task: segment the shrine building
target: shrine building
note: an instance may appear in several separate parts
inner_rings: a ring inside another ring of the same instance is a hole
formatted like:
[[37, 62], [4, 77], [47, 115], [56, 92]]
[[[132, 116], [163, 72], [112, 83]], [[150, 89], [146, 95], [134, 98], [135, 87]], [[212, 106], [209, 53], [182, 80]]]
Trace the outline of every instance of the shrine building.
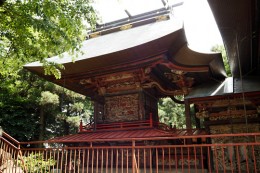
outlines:
[[[47, 59], [50, 62], [61, 64], [66, 68], [61, 70], [61, 78], [57, 79], [51, 75], [45, 75], [43, 65], [39, 62], [35, 62], [25, 65], [26, 69], [49, 81], [90, 98], [94, 104], [94, 120], [89, 125], [81, 122], [78, 133], [49, 139], [45, 143], [57, 143], [64, 144], [71, 148], [72, 156], [82, 161], [78, 164], [73, 158], [74, 170], [84, 170], [88, 169], [94, 171], [114, 169], [124, 172], [130, 167], [132, 172], [144, 172], [180, 170], [213, 171], [233, 171], [258, 172], [260, 163], [259, 153], [260, 137], [259, 131], [260, 125], [260, 74], [259, 2], [251, 0], [227, 1], [212, 0], [208, 1], [223, 39], [231, 69], [232, 77], [227, 77], [221, 53], [201, 53], [189, 48], [183, 21], [176, 18], [172, 13], [177, 6], [183, 5], [182, 3], [169, 7], [165, 7], [139, 15], [130, 17], [126, 20], [119, 20], [97, 26], [96, 30], [89, 33], [87, 38], [82, 44], [77, 58], [73, 59], [71, 54], [67, 53]], [[158, 116], [158, 100], [169, 96], [177, 104], [185, 104], [186, 129], [179, 129], [174, 126], [168, 126], [160, 122]], [[67, 170], [64, 166], [55, 165], [55, 169]], [[88, 156], [85, 152], [93, 151]], [[192, 126], [192, 119], [196, 121]], [[107, 151], [107, 156], [102, 153]], [[183, 99], [178, 98], [183, 95]]]

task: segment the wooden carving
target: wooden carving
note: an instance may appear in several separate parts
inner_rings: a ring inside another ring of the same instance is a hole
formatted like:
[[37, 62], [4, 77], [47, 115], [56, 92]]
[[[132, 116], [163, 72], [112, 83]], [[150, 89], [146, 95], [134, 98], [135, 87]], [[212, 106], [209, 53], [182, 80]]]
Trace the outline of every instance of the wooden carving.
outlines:
[[188, 94], [191, 87], [194, 83], [194, 79], [190, 77], [185, 77], [186, 72], [185, 72], [178, 70], [171, 70], [171, 73], [165, 73], [164, 75], [170, 80], [178, 86], [182, 91], [184, 95], [187, 95]]
[[252, 102], [249, 100], [241, 98], [236, 98], [232, 99], [223, 99], [214, 101], [211, 106], [214, 107], [223, 107], [232, 106], [245, 105], [243, 104], [248, 105], [252, 105]]
[[140, 85], [141, 81], [146, 80], [147, 80], [147, 77], [145, 77], [145, 72], [142, 74], [140, 70], [135, 71], [125, 72], [110, 74], [108, 75], [98, 76], [93, 79], [92, 78], [84, 79], [80, 80], [80, 84], [85, 86], [88, 88], [93, 87], [97, 90], [99, 95], [104, 95], [110, 93], [121, 92], [119, 91], [135, 90], [140, 89]]
[[184, 94], [183, 90], [169, 90], [165, 89], [157, 82], [149, 82], [151, 83], [146, 83], [141, 86], [144, 88], [150, 88], [155, 87], [162, 93], [168, 96], [171, 96], [184, 95]]
[[106, 117], [105, 118], [105, 122], [112, 122], [125, 121], [129, 121], [138, 120], [140, 115], [138, 107], [139, 103], [139, 98], [138, 94], [131, 94], [127, 95], [117, 96], [110, 97], [106, 97], [105, 102], [105, 113]]
[[153, 65], [129, 71], [125, 71], [117, 73], [113, 73], [79, 80], [79, 83], [89, 89], [91, 88], [93, 91], [98, 92], [99, 95], [104, 96], [107, 94], [115, 94], [119, 93], [123, 91], [138, 90], [149, 88], [155, 88], [163, 94], [168, 96], [185, 95], [189, 93], [194, 82], [194, 78], [186, 77], [185, 74], [187, 73], [179, 70], [173, 70], [169, 73], [164, 73], [165, 77], [175, 84], [179, 89], [168, 89], [163, 87], [162, 83], [158, 82], [158, 80], [153, 75], [153, 68], [156, 68], [156, 64], [151, 64]]
[[231, 110], [223, 111], [216, 113], [211, 113], [210, 116], [210, 120], [223, 120], [233, 118], [231, 119], [238, 118], [243, 118], [247, 117], [248, 118], [254, 118], [258, 117], [258, 115], [256, 110], [246, 110], [246, 111], [242, 109], [237, 109], [239, 110], [234, 109], [236, 110]]

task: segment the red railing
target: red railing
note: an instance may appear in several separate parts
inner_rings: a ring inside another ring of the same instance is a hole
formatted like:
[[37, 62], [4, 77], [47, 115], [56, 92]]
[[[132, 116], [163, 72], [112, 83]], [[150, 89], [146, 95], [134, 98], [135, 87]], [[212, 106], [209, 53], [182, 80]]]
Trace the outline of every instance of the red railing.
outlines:
[[[20, 149], [20, 143], [9, 135], [7, 133], [3, 132], [2, 136], [0, 136], [0, 172], [3, 173], [8, 173], [17, 172], [19, 169], [20, 171], [22, 170], [18, 165], [18, 160], [21, 162], [20, 166], [24, 166], [22, 157]], [[25, 168], [24, 170], [26, 170]]]
[[[140, 128], [151, 127], [150, 121], [148, 120], [143, 120], [145, 121], [141, 121], [125, 122], [118, 122], [114, 123], [98, 124], [97, 123], [96, 128], [95, 130], [101, 131], [114, 130], [121, 130], [136, 129]], [[92, 131], [94, 130], [94, 125], [85, 125], [87, 126], [80, 125], [80, 132], [88, 131]]]
[[95, 126], [91, 123], [86, 125], [83, 125], [82, 120], [80, 123], [79, 132], [83, 132], [98, 131], [117, 130], [123, 130], [134, 129], [138, 129], [150, 127], [158, 127], [165, 130], [171, 130], [175, 129], [170, 127], [165, 124], [155, 121], [152, 120], [152, 114], [150, 114], [150, 118], [147, 120], [132, 121], [122, 122], [104, 123], [100, 123]]
[[[71, 143], [66, 145], [61, 143], [43, 143], [47, 148], [18, 148], [2, 137], [0, 143], [1, 158], [10, 158], [7, 166], [2, 172], [6, 171], [11, 173], [20, 172], [70, 172], [79, 173], [83, 172], [128, 173], [147, 173], [188, 172], [226, 172], [255, 173], [260, 172], [260, 133], [248, 133], [246, 134], [230, 134], [208, 135], [200, 135], [177, 137], [173, 137], [165, 139], [143, 139], [120, 142], [113, 141], [109, 142], [93, 142]], [[34, 146], [42, 142], [18, 142], [18, 144], [24, 146], [28, 144]], [[184, 144], [178, 144], [176, 140], [188, 141]], [[206, 142], [202, 142], [201, 138], [207, 138]], [[209, 142], [214, 140], [214, 144]], [[233, 142], [238, 140], [239, 138], [239, 142]]]

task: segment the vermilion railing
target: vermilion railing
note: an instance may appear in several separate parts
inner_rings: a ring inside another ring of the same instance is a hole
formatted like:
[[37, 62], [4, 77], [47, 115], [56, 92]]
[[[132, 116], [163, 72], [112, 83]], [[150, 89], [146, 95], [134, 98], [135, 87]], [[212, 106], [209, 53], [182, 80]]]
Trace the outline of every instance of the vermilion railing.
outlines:
[[[22, 170], [21, 167], [25, 168], [24, 167], [22, 155], [20, 148], [20, 143], [9, 135], [7, 133], [3, 132], [3, 136], [0, 136], [0, 172], [2, 173], [6, 173], [11, 172], [9, 173], [16, 172], [16, 171], [18, 168], [19, 167], [19, 169]], [[18, 159], [20, 162], [20, 167], [19, 166], [18, 167]]]
[[[248, 133], [246, 134], [230, 134], [208, 135], [201, 135], [177, 137], [173, 137], [165, 139], [143, 139], [121, 142], [112, 141], [103, 143], [99, 142], [65, 143], [58, 143], [30, 142], [30, 146], [36, 144], [43, 143], [47, 148], [19, 148], [12, 144], [1, 136], [0, 147], [1, 158], [8, 158], [9, 162], [2, 172], [8, 172], [12, 173], [19, 172], [63, 172], [67, 173], [71, 172], [78, 173], [84, 172], [95, 173], [145, 173], [200, 172], [214, 172], [255, 173], [260, 172], [260, 133]], [[185, 144], [176, 143], [176, 140], [190, 141]], [[29, 143], [18, 142], [19, 145], [24, 146]], [[202, 137], [207, 139], [205, 143], [201, 142]], [[239, 139], [240, 142], [236, 142], [232, 139]], [[219, 141], [226, 141], [224, 144]], [[211, 140], [215, 143], [210, 143]]]
[[[105, 131], [109, 129], [118, 130], [124, 130], [136, 128], [152, 127], [153, 124], [151, 124], [150, 120], [144, 120], [142, 121], [124, 122], [109, 123], [103, 124], [98, 124], [97, 123], [95, 131], [96, 130], [101, 131]], [[91, 131], [93, 131], [94, 129], [94, 125], [82, 125], [82, 123], [80, 123], [80, 132]]]
[[166, 125], [166, 124], [155, 121], [153, 121], [152, 116], [152, 114], [150, 114], [150, 118], [147, 120], [132, 121], [122, 122], [104, 123], [95, 124], [97, 125], [94, 128], [94, 124], [91, 124], [83, 125], [82, 120], [80, 123], [79, 132], [87, 132], [96, 130], [100, 131], [113, 130], [124, 130], [141, 128], [152, 127], [158, 127], [164, 129], [172, 130], [175, 129], [171, 127]]

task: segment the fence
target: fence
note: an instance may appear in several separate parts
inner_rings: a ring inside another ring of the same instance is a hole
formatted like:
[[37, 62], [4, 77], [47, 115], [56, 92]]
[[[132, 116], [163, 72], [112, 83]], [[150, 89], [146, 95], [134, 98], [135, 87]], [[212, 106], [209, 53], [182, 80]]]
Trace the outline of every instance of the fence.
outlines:
[[[35, 172], [61, 172], [70, 173], [68, 172], [79, 173], [83, 172], [92, 173], [161, 173], [198, 172], [207, 173], [224, 172], [255, 173], [260, 172], [260, 133], [249, 133], [245, 134], [234, 134], [212, 135], [176, 137], [164, 139], [147, 139], [127, 141], [113, 141], [104, 143], [100, 142], [72, 143], [63, 144], [53, 143], [45, 143], [46, 148], [25, 148], [19, 147], [29, 143], [18, 142], [11, 140], [5, 136], [1, 137], [0, 146], [1, 147], [0, 154], [1, 167], [0, 172], [4, 173]], [[232, 142], [231, 139], [244, 139], [240, 142]], [[39, 142], [31, 142], [30, 145], [39, 144]], [[219, 141], [228, 141], [225, 143], [216, 143]], [[203, 142], [205, 138], [208, 140], [205, 143]]]

